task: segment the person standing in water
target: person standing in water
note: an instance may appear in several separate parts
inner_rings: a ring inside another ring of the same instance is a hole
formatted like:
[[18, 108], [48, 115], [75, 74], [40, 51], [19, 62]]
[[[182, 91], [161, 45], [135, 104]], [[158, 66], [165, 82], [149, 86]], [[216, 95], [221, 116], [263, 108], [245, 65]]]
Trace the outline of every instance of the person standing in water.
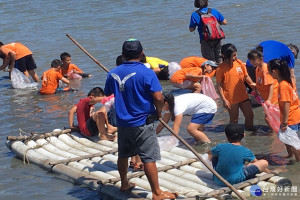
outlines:
[[0, 66], [0, 70], [4, 70], [8, 65], [8, 71], [10, 72], [14, 67], [18, 69], [19, 71], [23, 72], [26, 77], [30, 75], [35, 82], [39, 82], [39, 78], [35, 71], [37, 67], [32, 55], [34, 54], [24, 45], [20, 43], [11, 43], [4, 45], [1, 41], [0, 43], [0, 56], [3, 60], [3, 65]]
[[[282, 133], [284, 134], [288, 127], [294, 131], [296, 137], [298, 137], [297, 132], [299, 131], [300, 121], [300, 110], [299, 106], [300, 106], [299, 98], [297, 94], [297, 90], [295, 84], [292, 80], [291, 74], [290, 70], [286, 61], [278, 59], [274, 59], [268, 62], [268, 68], [269, 72], [273, 78], [278, 80], [279, 84], [278, 91], [278, 98], [280, 113], [280, 124], [281, 122], [280, 128]], [[284, 141], [288, 153], [288, 157], [292, 157], [293, 155], [296, 157], [296, 161], [299, 162], [300, 160], [300, 149], [297, 149], [290, 144], [288, 144]], [[297, 143], [297, 146], [300, 146], [299, 141], [293, 141], [293, 143]]]
[[255, 84], [248, 75], [245, 64], [241, 60], [237, 59], [237, 50], [234, 45], [229, 43], [222, 46], [221, 50], [223, 61], [218, 67], [216, 71], [216, 86], [218, 91], [223, 102], [223, 106], [228, 110], [230, 118], [230, 123], [234, 124], [238, 124], [239, 112], [240, 108], [245, 117], [245, 126], [246, 130], [254, 130], [253, 123], [253, 118], [254, 116], [248, 94], [247, 95], [246, 87], [244, 83], [246, 81], [250, 86], [255, 87]]
[[135, 187], [135, 184], [129, 182], [127, 175], [128, 167], [128, 158], [138, 154], [144, 164], [144, 168], [146, 176], [150, 184], [152, 193], [152, 199], [175, 199], [178, 194], [160, 190], [157, 170], [156, 161], [160, 159], [160, 153], [159, 146], [154, 127], [154, 119], [161, 116], [163, 102], [162, 89], [158, 79], [153, 70], [147, 68], [144, 64], [140, 62], [143, 55], [143, 49], [141, 44], [138, 40], [130, 39], [123, 43], [122, 50], [122, 54], [125, 62], [113, 69], [108, 74], [104, 92], [106, 96], [114, 94], [115, 98], [115, 105], [118, 133], [118, 169], [121, 180], [121, 191], [128, 191]]
[[[210, 41], [204, 40], [203, 33], [203, 23], [200, 16], [197, 12], [203, 13], [207, 13], [208, 11], [208, 0], [195, 0], [194, 2], [194, 6], [200, 9], [192, 13], [190, 21], [189, 28], [190, 32], [196, 31], [195, 30], [197, 26], [200, 39], [201, 51], [202, 56], [207, 59], [215, 62], [219, 65], [222, 61], [221, 52], [222, 40], [214, 40]], [[222, 25], [226, 25], [227, 21], [223, 16], [218, 10], [212, 8], [211, 10], [211, 14], [217, 19], [218, 23]]]

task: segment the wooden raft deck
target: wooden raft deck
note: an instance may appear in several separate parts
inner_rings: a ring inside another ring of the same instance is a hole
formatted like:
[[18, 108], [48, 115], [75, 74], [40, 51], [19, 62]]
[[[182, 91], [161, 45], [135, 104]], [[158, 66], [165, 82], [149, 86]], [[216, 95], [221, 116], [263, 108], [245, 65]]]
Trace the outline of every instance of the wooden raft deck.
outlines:
[[[62, 174], [67, 176], [75, 181], [101, 193], [103, 193], [115, 199], [137, 199], [142, 198], [151, 199], [152, 197], [150, 186], [144, 172], [134, 172], [129, 169], [128, 176], [137, 186], [129, 193], [120, 192], [120, 180], [117, 168], [117, 142], [103, 141], [92, 141], [84, 137], [78, 133], [71, 133], [69, 129], [57, 132], [53, 132], [42, 134], [33, 134], [30, 136], [11, 136], [7, 137], [7, 145], [16, 155], [26, 163], [35, 164], [49, 171]], [[188, 150], [176, 147], [168, 151], [161, 151], [161, 160], [157, 162], [159, 182], [162, 189], [179, 193], [178, 199], [218, 199], [232, 194], [228, 187], [221, 188], [212, 181], [212, 174], [196, 159], [194, 154]], [[290, 181], [282, 177], [271, 174], [262, 173], [257, 176], [259, 177], [234, 185], [245, 197], [250, 196], [250, 185], [257, 184], [263, 189], [265, 186], [274, 187], [279, 184], [291, 184]]]

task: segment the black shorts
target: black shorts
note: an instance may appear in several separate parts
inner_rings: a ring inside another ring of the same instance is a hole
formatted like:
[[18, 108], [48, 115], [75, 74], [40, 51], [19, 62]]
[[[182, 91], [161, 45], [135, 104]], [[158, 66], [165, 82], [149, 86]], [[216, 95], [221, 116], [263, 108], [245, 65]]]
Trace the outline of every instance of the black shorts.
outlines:
[[36, 64], [32, 56], [33, 55], [28, 55], [26, 56], [21, 58], [17, 60], [16, 59], [15, 65], [15, 69], [16, 67], [19, 71], [24, 72], [27, 70], [28, 71], [33, 70], [37, 68]]
[[96, 122], [92, 119], [94, 118], [89, 118], [86, 122], [86, 126], [88, 129], [92, 137], [93, 136], [97, 136], [99, 133], [99, 132]]

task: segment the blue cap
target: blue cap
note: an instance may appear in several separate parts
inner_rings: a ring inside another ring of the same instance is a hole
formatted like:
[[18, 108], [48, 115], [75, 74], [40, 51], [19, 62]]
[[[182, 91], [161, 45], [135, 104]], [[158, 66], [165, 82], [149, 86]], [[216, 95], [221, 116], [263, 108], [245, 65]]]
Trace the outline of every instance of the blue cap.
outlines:
[[217, 67], [218, 66], [214, 61], [208, 60], [204, 62], [201, 66], [203, 66], [207, 64], [213, 67]]

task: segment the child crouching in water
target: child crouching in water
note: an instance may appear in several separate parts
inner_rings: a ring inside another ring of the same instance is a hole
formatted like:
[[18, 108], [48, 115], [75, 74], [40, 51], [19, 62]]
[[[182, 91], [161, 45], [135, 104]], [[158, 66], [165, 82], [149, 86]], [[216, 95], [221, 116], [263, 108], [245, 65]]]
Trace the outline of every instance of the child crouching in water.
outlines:
[[[269, 72], [273, 78], [278, 80], [279, 84], [278, 91], [278, 98], [280, 113], [280, 129], [282, 133], [279, 133], [283, 135], [287, 128], [292, 129], [295, 133], [295, 138], [290, 139], [289, 144], [281, 139], [280, 135], [279, 135], [279, 139], [284, 143], [285, 143], [288, 154], [287, 158], [290, 157], [295, 156], [297, 161], [300, 161], [300, 142], [297, 133], [299, 131], [300, 121], [300, 110], [299, 106], [300, 106], [299, 98], [297, 94], [297, 90], [294, 82], [292, 82], [291, 72], [290, 71], [288, 65], [286, 61], [277, 59], [274, 59], [268, 62], [268, 68]], [[293, 146], [290, 145], [293, 144]]]
[[[116, 139], [116, 136], [111, 134], [116, 133], [117, 129], [108, 123], [106, 107], [102, 106], [98, 111], [94, 112], [94, 105], [100, 102], [104, 97], [104, 92], [102, 88], [96, 87], [91, 89], [86, 98], [80, 99], [78, 103], [74, 106], [73, 106], [69, 112], [69, 125], [72, 131], [80, 131], [84, 135], [89, 137], [99, 135], [100, 140], [108, 140], [112, 141]], [[74, 114], [77, 113], [77, 119], [79, 127], [74, 126]], [[107, 128], [106, 131], [105, 124]]]
[[[255, 177], [255, 175], [261, 172], [265, 172], [269, 173], [268, 166], [268, 162], [265, 160], [257, 160], [254, 155], [250, 150], [245, 147], [241, 145], [241, 141], [245, 135], [243, 126], [238, 124], [230, 124], [225, 127], [225, 131], [226, 137], [229, 143], [223, 143], [219, 144], [213, 148], [208, 152], [210, 160], [212, 160], [213, 168], [226, 180], [232, 184], [236, 184]], [[213, 176], [214, 182], [221, 186], [226, 186], [222, 181], [215, 176]], [[245, 161], [249, 161], [249, 164], [245, 166]]]

